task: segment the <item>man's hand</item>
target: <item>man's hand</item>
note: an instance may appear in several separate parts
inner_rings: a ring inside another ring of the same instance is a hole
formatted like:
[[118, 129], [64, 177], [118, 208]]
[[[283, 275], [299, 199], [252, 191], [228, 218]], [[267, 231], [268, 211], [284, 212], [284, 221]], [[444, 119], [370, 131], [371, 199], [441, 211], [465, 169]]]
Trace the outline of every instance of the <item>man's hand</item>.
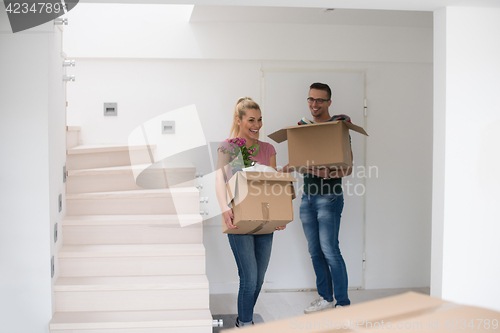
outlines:
[[288, 163], [287, 165], [285, 165], [282, 169], [278, 170], [278, 172], [287, 173], [289, 173], [295, 171], [295, 167], [290, 167]]

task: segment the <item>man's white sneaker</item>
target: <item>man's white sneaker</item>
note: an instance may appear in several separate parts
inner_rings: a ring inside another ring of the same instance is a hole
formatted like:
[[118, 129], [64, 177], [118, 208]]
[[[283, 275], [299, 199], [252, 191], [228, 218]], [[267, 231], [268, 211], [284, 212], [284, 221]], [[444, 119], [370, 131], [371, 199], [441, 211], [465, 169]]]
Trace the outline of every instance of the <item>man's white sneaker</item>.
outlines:
[[315, 312], [333, 308], [334, 307], [333, 302], [329, 302], [324, 299], [321, 296], [320, 298], [312, 302], [304, 311], [305, 314], [307, 314]]

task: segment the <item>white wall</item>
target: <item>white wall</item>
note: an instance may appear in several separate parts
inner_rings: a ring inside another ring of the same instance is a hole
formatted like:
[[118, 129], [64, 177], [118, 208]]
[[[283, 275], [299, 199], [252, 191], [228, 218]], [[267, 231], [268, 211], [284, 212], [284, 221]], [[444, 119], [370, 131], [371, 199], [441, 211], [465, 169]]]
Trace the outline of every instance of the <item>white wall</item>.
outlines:
[[172, 21], [169, 5], [91, 4], [80, 4], [65, 16], [71, 22], [65, 29], [64, 51], [73, 57], [101, 58], [233, 59], [332, 61], [425, 62], [432, 63], [432, 48], [430, 42], [433, 29], [412, 27], [358, 26], [299, 24], [283, 24], [240, 22], [187, 22], [186, 10], [175, 6], [173, 10], [178, 13], [178, 18]]
[[[62, 225], [62, 221], [66, 214], [66, 188], [63, 179], [63, 168], [66, 162], [66, 108], [65, 104], [66, 98], [66, 83], [61, 79], [65, 73], [65, 67], [61, 66], [64, 59], [61, 54], [62, 46], [62, 31], [57, 27], [53, 32], [48, 34], [48, 78], [47, 82], [48, 88], [48, 125], [49, 153], [49, 180], [50, 234], [51, 253], [54, 257], [55, 263], [55, 274], [52, 280], [52, 287], [56, 281], [59, 275], [59, 268], [57, 254], [63, 242]], [[58, 198], [61, 193], [63, 203], [61, 212], [59, 213]], [[57, 242], [54, 242], [54, 227], [57, 222], [58, 236]], [[52, 299], [52, 310], [55, 311], [54, 296]]]
[[366, 211], [366, 288], [424, 287], [429, 286], [430, 274], [432, 162], [432, 65], [423, 63], [416, 64], [374, 64], [367, 71], [367, 98], [369, 107], [366, 131], [371, 135], [367, 140], [367, 166], [377, 166], [379, 176], [367, 178]]
[[446, 48], [446, 8], [434, 12], [434, 96], [433, 131], [434, 135], [433, 140], [433, 170], [432, 205], [431, 276], [431, 281], [430, 288], [432, 296], [442, 298], [442, 292], [443, 252], [444, 222], [444, 190], [446, 126], [446, 69]]
[[498, 216], [500, 178], [498, 174], [500, 130], [500, 107], [497, 102], [500, 85], [498, 78], [500, 74], [500, 41], [497, 37], [500, 30], [500, 9], [460, 8], [443, 9], [437, 14], [439, 34], [445, 43], [436, 47], [435, 56], [439, 61], [436, 73], [441, 79], [436, 85], [435, 93], [445, 97], [435, 105], [436, 116], [446, 121], [440, 121], [438, 130], [444, 134], [436, 138], [435, 146], [444, 147], [444, 154], [435, 162], [441, 172], [434, 176], [434, 185], [442, 189], [443, 196], [434, 199], [435, 208], [443, 218], [432, 221], [442, 232], [443, 241], [442, 252], [433, 251], [434, 261], [443, 263], [442, 276], [433, 276], [433, 284], [444, 299], [462, 303], [487, 307], [500, 311], [500, 290], [497, 285], [500, 280], [500, 268], [497, 257], [500, 252]]
[[[366, 91], [369, 108], [367, 121], [368, 141], [367, 164], [378, 167], [380, 177], [367, 180], [366, 225], [366, 288], [427, 287], [430, 279], [431, 183], [432, 168], [432, 30], [422, 28], [364, 27], [263, 24], [199, 23], [179, 27], [178, 34], [188, 41], [180, 44], [178, 35], [174, 39], [165, 31], [148, 28], [147, 33], [134, 24], [135, 33], [119, 38], [116, 34], [122, 23], [108, 21], [109, 30], [102, 26], [97, 29], [86, 21], [87, 16], [78, 16], [78, 10], [85, 14], [85, 4], [80, 4], [69, 17], [71, 23], [64, 31], [67, 56], [77, 59], [77, 66], [67, 71], [76, 75], [76, 81], [68, 87], [69, 124], [82, 126], [83, 143], [127, 142], [128, 133], [141, 123], [168, 111], [192, 104], [196, 104], [207, 141], [220, 141], [227, 137], [235, 101], [242, 95], [251, 96], [261, 103], [261, 68], [361, 70], [366, 72]], [[236, 267], [225, 236], [220, 233], [220, 221], [215, 219], [205, 225], [205, 243], [207, 250], [207, 269], [213, 292], [236, 291], [237, 279]], [[301, 229], [297, 227], [293, 234], [282, 233], [276, 238], [273, 260], [284, 260], [280, 255], [297, 240], [304, 241]], [[103, 117], [103, 102], [118, 102], [118, 117]], [[298, 269], [308, 269], [292, 258], [285, 258], [290, 261], [289, 270], [282, 275], [282, 279], [293, 279], [293, 272]], [[106, 40], [116, 46], [116, 50], [104, 46]], [[136, 41], [141, 36], [141, 45], [151, 48], [136, 47]], [[330, 43], [318, 42], [332, 38]], [[269, 133], [262, 132], [261, 139]], [[320, 27], [324, 33], [316, 33]], [[86, 39], [78, 39], [85, 33]], [[161, 58], [146, 59], [130, 57]]]
[[[231, 119], [218, 116], [224, 112], [230, 116], [237, 98], [243, 95], [256, 96], [260, 94], [260, 63], [256, 61], [180, 60], [162, 60], [158, 59], [144, 60], [120, 59], [78, 59], [75, 68], [68, 68], [68, 73], [74, 74], [77, 80], [68, 86], [68, 124], [82, 125], [81, 138], [85, 144], [98, 143], [127, 143], [129, 134], [139, 125], [155, 116], [193, 104], [196, 105], [203, 128], [208, 139], [213, 141], [225, 139], [229, 133]], [[118, 102], [118, 116], [111, 117], [103, 115], [103, 102]], [[228, 128], [222, 132], [220, 128]]]
[[51, 279], [50, 261], [56, 250], [52, 237], [54, 221], [60, 221], [62, 213], [58, 212], [57, 195], [63, 191], [62, 172], [65, 156], [64, 127], [64, 99], [60, 99], [62, 86], [60, 54], [61, 46], [61, 32], [51, 24], [47, 24], [26, 32], [12, 34], [6, 20], [8, 16], [0, 5], [0, 91], [0, 236], [0, 283], [1, 287], [0, 304], [0, 332], [49, 332], [48, 325], [52, 315], [52, 284], [55, 279]]

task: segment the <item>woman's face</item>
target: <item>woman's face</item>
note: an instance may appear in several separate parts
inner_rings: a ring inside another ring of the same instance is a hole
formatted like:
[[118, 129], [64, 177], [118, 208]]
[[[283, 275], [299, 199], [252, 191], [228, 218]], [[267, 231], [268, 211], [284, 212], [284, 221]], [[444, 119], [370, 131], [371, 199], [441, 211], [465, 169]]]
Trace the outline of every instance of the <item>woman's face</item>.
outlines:
[[237, 117], [237, 122], [239, 126], [240, 130], [238, 135], [245, 138], [250, 139], [257, 140], [259, 131], [262, 126], [262, 118], [260, 110], [247, 108], [246, 113], [241, 119]]

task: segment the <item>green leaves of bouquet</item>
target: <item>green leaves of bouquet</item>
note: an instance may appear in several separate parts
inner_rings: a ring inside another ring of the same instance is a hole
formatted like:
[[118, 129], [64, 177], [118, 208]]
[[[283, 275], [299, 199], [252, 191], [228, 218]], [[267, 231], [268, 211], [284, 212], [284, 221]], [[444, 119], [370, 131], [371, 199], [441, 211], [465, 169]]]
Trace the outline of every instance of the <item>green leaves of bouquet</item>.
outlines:
[[255, 144], [248, 148], [246, 146], [246, 139], [244, 138], [237, 137], [229, 140], [229, 144], [230, 149], [228, 149], [221, 147], [222, 152], [230, 154], [229, 164], [237, 171], [242, 169], [248, 167], [255, 165], [256, 161], [250, 158], [256, 156], [260, 148], [258, 144]]

